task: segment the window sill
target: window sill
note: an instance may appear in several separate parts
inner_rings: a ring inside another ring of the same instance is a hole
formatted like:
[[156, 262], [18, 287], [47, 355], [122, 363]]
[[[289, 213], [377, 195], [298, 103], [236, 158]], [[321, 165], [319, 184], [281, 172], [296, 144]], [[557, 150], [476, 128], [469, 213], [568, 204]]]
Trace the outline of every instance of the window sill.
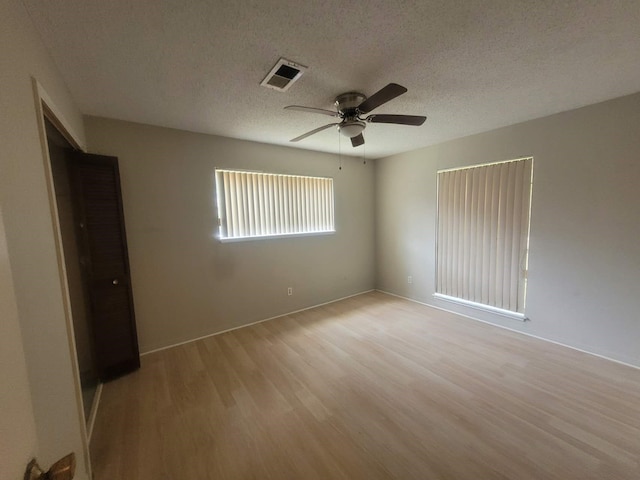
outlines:
[[437, 299], [456, 304], [499, 315], [512, 319], [524, 322], [529, 320], [524, 314], [482, 304], [438, 293], [434, 293], [433, 297]]
[[335, 229], [330, 231], [312, 232], [295, 233], [272, 235], [249, 236], [243, 237], [238, 237], [222, 238], [218, 237], [218, 240], [222, 243], [230, 243], [252, 241], [256, 240], [271, 239], [275, 239], [297, 237], [321, 236], [328, 235], [332, 235], [336, 233]]

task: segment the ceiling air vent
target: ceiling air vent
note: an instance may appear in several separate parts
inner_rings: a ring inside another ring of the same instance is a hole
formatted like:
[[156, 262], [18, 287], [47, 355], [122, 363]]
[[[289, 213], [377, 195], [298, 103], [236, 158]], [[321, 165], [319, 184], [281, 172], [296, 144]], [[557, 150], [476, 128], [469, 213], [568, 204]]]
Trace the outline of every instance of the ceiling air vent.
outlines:
[[271, 70], [260, 84], [265, 87], [281, 91], [287, 91], [295, 81], [297, 81], [303, 74], [307, 67], [300, 65], [288, 60], [281, 58]]

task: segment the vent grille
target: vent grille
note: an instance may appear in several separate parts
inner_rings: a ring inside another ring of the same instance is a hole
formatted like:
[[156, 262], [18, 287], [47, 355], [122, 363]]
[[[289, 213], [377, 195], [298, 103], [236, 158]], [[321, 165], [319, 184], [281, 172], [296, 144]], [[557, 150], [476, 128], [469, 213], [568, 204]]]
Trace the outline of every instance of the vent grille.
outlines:
[[296, 81], [302, 76], [307, 67], [297, 64], [294, 62], [281, 58], [262, 81], [260, 85], [280, 91], [287, 91], [292, 85]]

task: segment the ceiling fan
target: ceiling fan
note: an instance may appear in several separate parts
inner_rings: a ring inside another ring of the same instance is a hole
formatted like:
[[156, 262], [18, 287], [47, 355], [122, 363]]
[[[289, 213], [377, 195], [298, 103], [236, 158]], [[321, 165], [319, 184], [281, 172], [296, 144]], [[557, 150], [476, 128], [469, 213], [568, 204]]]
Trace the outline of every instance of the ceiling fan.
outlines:
[[285, 109], [316, 113], [341, 118], [340, 122], [331, 123], [315, 129], [290, 140], [292, 142], [297, 142], [333, 126], [337, 126], [341, 134], [350, 138], [353, 148], [365, 144], [363, 133], [367, 123], [382, 123], [419, 126], [425, 122], [426, 116], [386, 114], [374, 114], [362, 117], [370, 112], [393, 99], [407, 92], [406, 88], [393, 82], [386, 86], [368, 98], [364, 94], [356, 92], [349, 92], [338, 95], [335, 99], [335, 104], [337, 111], [294, 105], [286, 106]]

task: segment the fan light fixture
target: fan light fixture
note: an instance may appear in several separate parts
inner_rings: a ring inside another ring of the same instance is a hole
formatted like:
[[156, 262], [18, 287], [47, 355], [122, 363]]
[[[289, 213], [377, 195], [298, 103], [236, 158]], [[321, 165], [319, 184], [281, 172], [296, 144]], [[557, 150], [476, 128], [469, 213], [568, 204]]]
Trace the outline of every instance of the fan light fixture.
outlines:
[[355, 137], [362, 133], [365, 127], [365, 123], [360, 121], [354, 121], [346, 123], [339, 125], [339, 130], [341, 134], [349, 138]]

